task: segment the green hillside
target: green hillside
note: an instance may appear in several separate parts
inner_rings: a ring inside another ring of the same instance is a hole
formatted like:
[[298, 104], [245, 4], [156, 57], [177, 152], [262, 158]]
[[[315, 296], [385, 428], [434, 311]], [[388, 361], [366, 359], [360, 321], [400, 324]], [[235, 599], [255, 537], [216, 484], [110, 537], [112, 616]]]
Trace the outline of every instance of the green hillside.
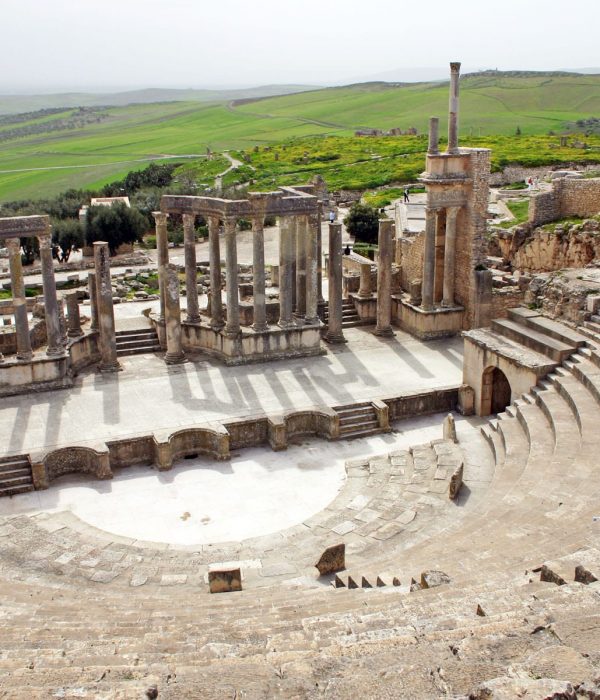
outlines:
[[[348, 136], [361, 127], [383, 128], [416, 126], [423, 133], [430, 115], [440, 115], [443, 134], [448, 98], [447, 85], [427, 83], [407, 85], [373, 83], [337, 88], [331, 88], [278, 97], [224, 103], [170, 102], [32, 113], [17, 117], [0, 117], [0, 201], [49, 196], [70, 187], [95, 187], [121, 177], [128, 171], [146, 166], [149, 161], [167, 157], [202, 156], [207, 150], [244, 149], [310, 136]], [[546, 134], [550, 131], [561, 132], [569, 122], [600, 115], [600, 76], [529, 74], [522, 75], [484, 74], [464, 78], [461, 82], [461, 133], [463, 138], [471, 136], [513, 135], [518, 125], [524, 135]]]

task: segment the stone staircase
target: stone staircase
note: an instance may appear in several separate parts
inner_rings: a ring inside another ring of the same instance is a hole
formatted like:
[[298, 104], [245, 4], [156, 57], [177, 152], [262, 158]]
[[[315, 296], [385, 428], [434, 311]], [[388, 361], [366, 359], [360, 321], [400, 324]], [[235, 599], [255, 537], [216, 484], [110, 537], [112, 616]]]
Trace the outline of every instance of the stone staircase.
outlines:
[[132, 329], [117, 331], [116, 336], [117, 356], [121, 357], [131, 355], [160, 352], [161, 349], [157, 333], [153, 328], [141, 328], [139, 329]]
[[[342, 304], [342, 328], [347, 328], [374, 324], [374, 320], [361, 320], [351, 299], [343, 299]], [[321, 319], [326, 327], [328, 324], [329, 313], [328, 308], [328, 302], [325, 302], [320, 308]]]
[[381, 432], [377, 415], [374, 406], [369, 402], [335, 407], [334, 408], [340, 419], [340, 439], [348, 439], [368, 436]]
[[31, 465], [27, 456], [22, 455], [0, 458], [0, 497], [5, 496], [10, 496], [34, 490], [32, 476]]

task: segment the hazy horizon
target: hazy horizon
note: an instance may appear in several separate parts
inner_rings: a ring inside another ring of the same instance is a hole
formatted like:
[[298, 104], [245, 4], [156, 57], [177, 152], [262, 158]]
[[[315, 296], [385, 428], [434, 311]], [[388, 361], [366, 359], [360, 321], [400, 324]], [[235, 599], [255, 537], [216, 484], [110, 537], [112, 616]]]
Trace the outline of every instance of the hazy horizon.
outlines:
[[[568, 70], [588, 72], [590, 68], [564, 68], [563, 65], [594, 67], [598, 61], [594, 43], [581, 41], [581, 19], [588, 28], [600, 24], [600, 4], [595, 0], [579, 0], [574, 16], [564, 12], [564, 4], [556, 0], [505, 0], [501, 10], [473, 0], [429, 0], [426, 13], [416, 6], [394, 0], [374, 0], [366, 10], [363, 4], [346, 0], [308, 1], [283, 6], [273, 0], [250, 6], [240, 0], [224, 0], [216, 6], [190, 0], [105, 0], [101, 7], [76, 0], [3, 0], [3, 17], [6, 30], [0, 50], [3, 67], [0, 91], [4, 95], [67, 92], [118, 92], [150, 88], [169, 89], [235, 89], [277, 84], [324, 86], [371, 80], [410, 81], [445, 79], [449, 60], [461, 60], [464, 73], [496, 68], [500, 70]], [[493, 41], [501, 31], [504, 41]]]

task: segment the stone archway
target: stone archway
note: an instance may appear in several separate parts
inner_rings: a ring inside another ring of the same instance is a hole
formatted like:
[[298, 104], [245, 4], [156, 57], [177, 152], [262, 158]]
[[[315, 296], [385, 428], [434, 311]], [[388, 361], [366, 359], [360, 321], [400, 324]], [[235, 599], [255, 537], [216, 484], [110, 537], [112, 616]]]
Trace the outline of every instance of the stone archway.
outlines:
[[504, 372], [497, 367], [489, 367], [483, 372], [482, 379], [481, 404], [481, 415], [483, 416], [502, 412], [511, 403], [511, 388], [510, 383]]

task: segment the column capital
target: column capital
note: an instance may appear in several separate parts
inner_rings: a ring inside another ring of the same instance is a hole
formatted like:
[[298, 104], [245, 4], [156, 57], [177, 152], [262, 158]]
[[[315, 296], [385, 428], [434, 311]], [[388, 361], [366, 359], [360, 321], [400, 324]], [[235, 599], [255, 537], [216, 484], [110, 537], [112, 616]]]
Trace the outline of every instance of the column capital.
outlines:
[[40, 248], [41, 249], [51, 249], [52, 241], [50, 232], [42, 234], [37, 236]]
[[169, 215], [166, 213], [159, 211], [154, 211], [156, 212], [152, 212], [152, 215], [155, 220], [156, 224], [165, 224]]
[[224, 233], [227, 235], [235, 234], [236, 230], [237, 222], [237, 217], [224, 217]]
[[455, 218], [462, 207], [460, 206], [450, 206], [446, 207], [446, 213], [447, 217], [451, 218]]
[[195, 214], [191, 213], [184, 213], [183, 215], [182, 213], [182, 217], [184, 228], [187, 224], [187, 226], [193, 226], [195, 222], [196, 216]]
[[20, 238], [16, 237], [17, 238], [9, 238], [4, 240], [4, 244], [5, 244], [10, 253], [15, 254], [21, 251], [21, 247]]

